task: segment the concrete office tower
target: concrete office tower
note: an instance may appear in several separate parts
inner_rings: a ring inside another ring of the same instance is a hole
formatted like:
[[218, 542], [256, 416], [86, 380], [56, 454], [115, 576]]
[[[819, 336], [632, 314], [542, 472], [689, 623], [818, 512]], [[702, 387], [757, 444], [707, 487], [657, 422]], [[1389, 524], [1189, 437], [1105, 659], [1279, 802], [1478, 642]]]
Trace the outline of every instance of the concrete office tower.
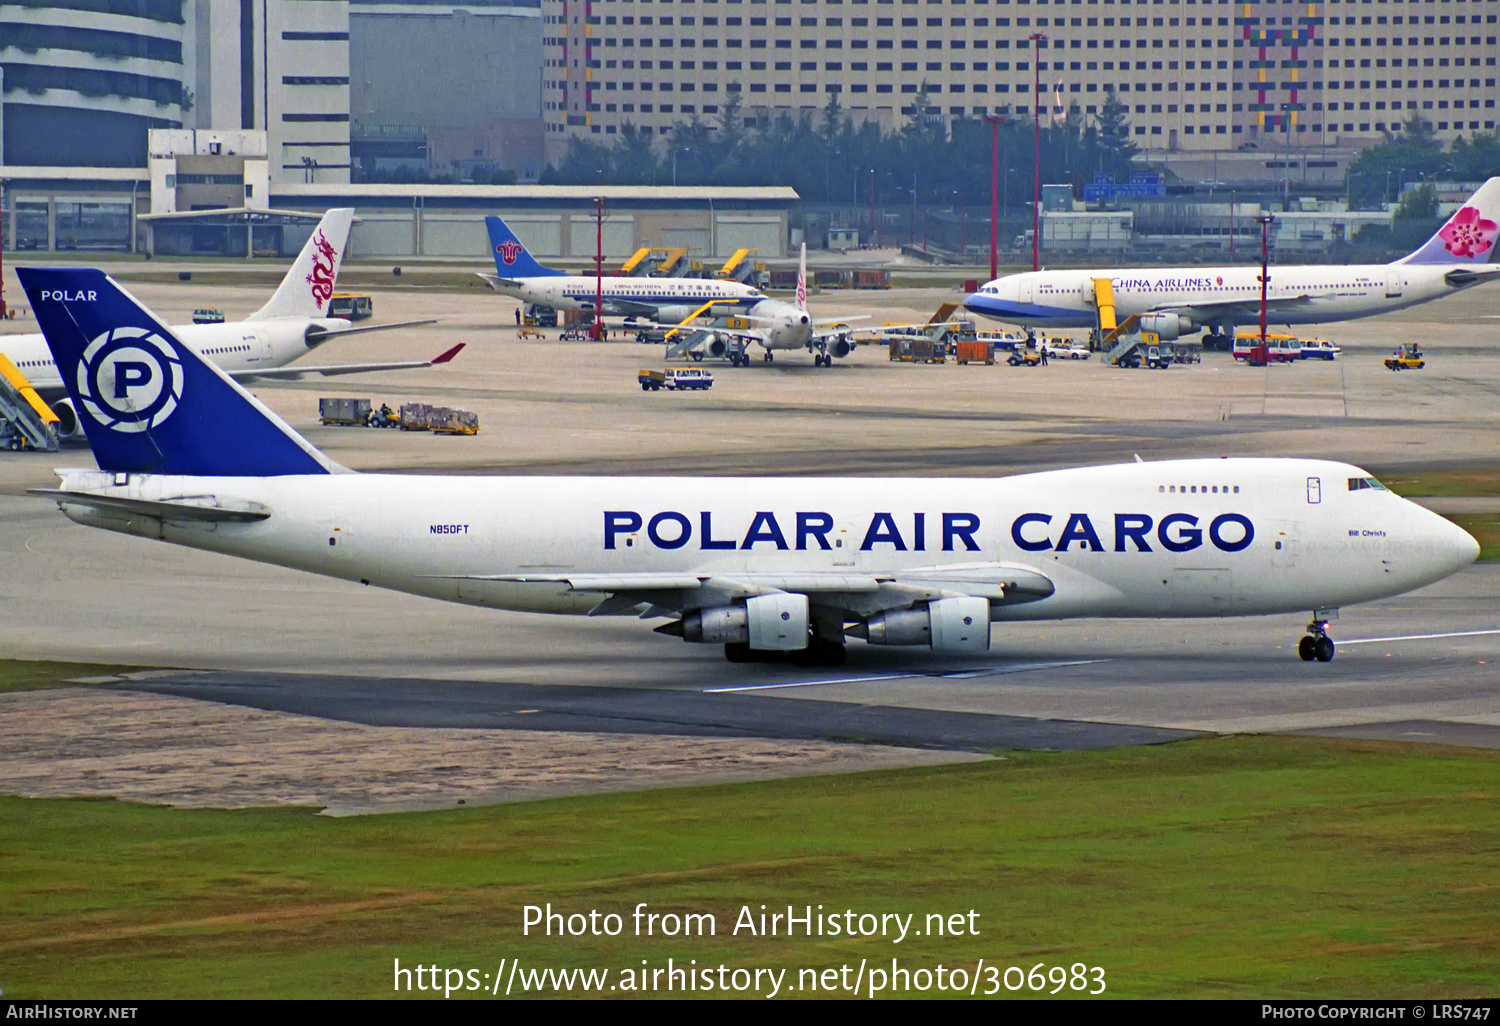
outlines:
[[266, 132], [268, 164], [273, 182], [348, 183], [349, 175], [349, 6], [346, 0], [186, 0], [194, 15], [194, 40], [198, 58], [195, 69], [196, 115], [188, 127], [223, 130], [260, 129]]
[[[1021, 117], [1097, 114], [1110, 88], [1128, 106], [1134, 141], [1156, 158], [1177, 152], [1338, 148], [1353, 149], [1378, 141], [1415, 113], [1430, 121], [1445, 142], [1464, 132], [1495, 131], [1500, 0], [1316, 0], [1233, 3], [1223, 0], [873, 0], [543, 0], [544, 102], [549, 156], [561, 155], [570, 136], [605, 142], [627, 121], [658, 134], [680, 120], [713, 120], [732, 94], [739, 96], [746, 119], [820, 110], [834, 94], [852, 117], [896, 129], [913, 111], [925, 84], [928, 116], [967, 118], [997, 113]], [[1048, 37], [1039, 50], [1029, 38], [1036, 32]], [[1042, 96], [1033, 95], [1038, 72]]]
[[351, 7], [351, 127], [357, 160], [368, 174], [407, 168], [465, 177], [492, 169], [514, 170], [522, 180], [535, 178], [543, 166], [541, 104], [541, 22], [536, 0], [466, 0], [421, 4], [375, 0], [353, 0]]

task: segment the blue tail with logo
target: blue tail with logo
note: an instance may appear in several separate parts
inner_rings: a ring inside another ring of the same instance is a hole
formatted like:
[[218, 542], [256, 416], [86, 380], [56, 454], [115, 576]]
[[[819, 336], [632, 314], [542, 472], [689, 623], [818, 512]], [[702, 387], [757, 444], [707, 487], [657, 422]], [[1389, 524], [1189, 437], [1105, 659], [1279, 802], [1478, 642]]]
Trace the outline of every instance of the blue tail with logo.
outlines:
[[247, 477], [323, 474], [339, 469], [221, 371], [175, 338], [169, 329], [104, 273], [91, 269], [18, 268], [17, 272], [102, 471], [174, 475]]
[[494, 258], [499, 276], [506, 279], [559, 276], [566, 272], [543, 266], [536, 261], [510, 228], [499, 216], [490, 215], [485, 219]]

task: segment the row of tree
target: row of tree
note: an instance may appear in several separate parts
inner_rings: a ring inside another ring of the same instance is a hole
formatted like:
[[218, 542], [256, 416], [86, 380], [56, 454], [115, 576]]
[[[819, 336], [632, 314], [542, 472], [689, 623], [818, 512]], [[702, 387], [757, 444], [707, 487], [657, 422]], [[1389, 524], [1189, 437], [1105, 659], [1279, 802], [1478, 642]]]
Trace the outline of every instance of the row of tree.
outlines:
[[[697, 119], [676, 124], [666, 134], [665, 144], [627, 122], [611, 145], [574, 137], [563, 160], [542, 173], [543, 184], [627, 184], [751, 186], [791, 185], [805, 201], [857, 205], [877, 201], [884, 203], [988, 203], [990, 192], [992, 128], [983, 118], [943, 118], [922, 92], [915, 97], [901, 129], [887, 133], [868, 119], [855, 123], [833, 94], [821, 112], [785, 113], [770, 119], [746, 119], [736, 93], [711, 122]], [[1042, 181], [1084, 184], [1103, 171], [1123, 181], [1135, 167], [1136, 148], [1130, 139], [1125, 107], [1110, 91], [1099, 114], [1085, 114], [1077, 107], [1041, 126]], [[1019, 204], [1032, 196], [1034, 125], [1031, 120], [1002, 117], [998, 132], [1001, 184], [1009, 204]]]
[[1398, 133], [1387, 133], [1385, 142], [1366, 149], [1350, 164], [1346, 181], [1350, 203], [1354, 209], [1371, 210], [1380, 208], [1383, 203], [1403, 201], [1397, 212], [1398, 218], [1428, 218], [1435, 212], [1436, 196], [1429, 190], [1402, 191], [1408, 183], [1435, 180], [1480, 181], [1500, 174], [1500, 140], [1493, 134], [1473, 133], [1468, 140], [1459, 135], [1447, 149], [1434, 133], [1433, 124], [1414, 113]]

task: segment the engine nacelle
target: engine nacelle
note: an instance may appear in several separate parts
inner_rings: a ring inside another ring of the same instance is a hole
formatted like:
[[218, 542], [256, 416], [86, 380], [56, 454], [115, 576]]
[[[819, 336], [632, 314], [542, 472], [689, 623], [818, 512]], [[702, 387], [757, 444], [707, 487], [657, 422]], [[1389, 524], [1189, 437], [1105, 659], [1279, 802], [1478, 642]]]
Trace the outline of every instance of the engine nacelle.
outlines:
[[829, 342], [827, 348], [828, 353], [833, 357], [841, 359], [848, 356], [854, 347], [845, 337], [841, 336]]
[[727, 352], [727, 342], [722, 335], [715, 333], [709, 333], [699, 346], [706, 355], [713, 358], [723, 358]]
[[989, 650], [989, 601], [982, 597], [962, 597], [933, 601], [924, 609], [898, 610], [875, 615], [863, 624], [865, 640], [874, 645], [929, 645], [935, 653], [981, 653]]
[[681, 620], [681, 634], [685, 641], [705, 643], [747, 643], [752, 650], [793, 651], [807, 648], [810, 640], [810, 606], [807, 596], [800, 594], [776, 593], [748, 598], [744, 605], [712, 607], [690, 612]]
[[52, 412], [59, 418], [55, 429], [58, 440], [70, 440], [84, 437], [84, 433], [80, 419], [70, 399], [63, 399], [51, 405]]
[[695, 308], [686, 306], [664, 306], [657, 309], [657, 320], [664, 323], [678, 324], [692, 314]]
[[1191, 318], [1178, 314], [1153, 314], [1140, 317], [1139, 325], [1141, 330], [1155, 333], [1163, 340], [1170, 341], [1197, 330], [1197, 326]]
[[749, 639], [748, 612], [744, 606], [723, 606], [691, 611], [682, 618], [682, 635], [685, 641], [701, 643], [746, 643]]

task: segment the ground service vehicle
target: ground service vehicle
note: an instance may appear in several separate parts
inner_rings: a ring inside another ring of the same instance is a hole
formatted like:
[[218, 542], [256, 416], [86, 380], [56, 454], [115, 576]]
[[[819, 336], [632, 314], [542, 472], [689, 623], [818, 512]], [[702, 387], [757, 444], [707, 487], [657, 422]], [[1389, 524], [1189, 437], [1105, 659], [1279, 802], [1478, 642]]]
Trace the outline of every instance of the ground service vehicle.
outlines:
[[343, 318], [353, 321], [368, 319], [373, 315], [373, 300], [369, 295], [350, 292], [334, 292], [330, 300], [329, 316]]
[[1007, 362], [1012, 366], [1036, 367], [1041, 364], [1042, 358], [1039, 351], [1018, 349], [1012, 352]]
[[664, 371], [651, 369], [641, 369], [638, 373], [638, 381], [643, 391], [652, 391], [661, 389], [665, 385], [666, 375]]
[[1088, 359], [1091, 355], [1091, 351], [1085, 346], [1076, 342], [1059, 340], [1041, 343], [1049, 359], [1068, 359], [1077, 360]]
[[1322, 359], [1328, 361], [1332, 361], [1342, 353], [1341, 349], [1337, 344], [1327, 340], [1319, 339], [1302, 339], [1302, 358], [1307, 359]]
[[713, 379], [711, 372], [697, 368], [670, 368], [665, 371], [665, 387], [671, 390], [702, 390], [712, 387]]
[[[1281, 363], [1297, 361], [1303, 359], [1302, 341], [1290, 335], [1268, 335], [1266, 335], [1264, 361], [1271, 363]], [[1255, 363], [1259, 360], [1254, 351], [1260, 347], [1260, 337], [1258, 333], [1243, 333], [1236, 336], [1232, 353], [1234, 360]]]
[[1419, 344], [1414, 342], [1401, 344], [1392, 356], [1385, 359], [1384, 364], [1387, 368], [1393, 371], [1412, 369], [1422, 369], [1425, 365], [1425, 359]]

